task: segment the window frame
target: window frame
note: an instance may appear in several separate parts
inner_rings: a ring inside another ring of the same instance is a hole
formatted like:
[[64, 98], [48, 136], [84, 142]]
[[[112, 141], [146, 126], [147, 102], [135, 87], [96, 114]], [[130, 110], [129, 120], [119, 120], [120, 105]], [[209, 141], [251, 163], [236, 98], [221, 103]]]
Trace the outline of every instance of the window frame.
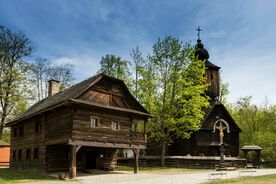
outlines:
[[[98, 128], [99, 126], [99, 118], [94, 116], [90, 116], [89, 128]], [[92, 126], [92, 121], [91, 123], [92, 119], [96, 120], [96, 122], [95, 126]]]
[[[111, 129], [114, 130], [119, 130], [120, 128], [119, 124], [119, 120], [111, 120]], [[113, 127], [113, 123], [116, 123], [116, 128]]]

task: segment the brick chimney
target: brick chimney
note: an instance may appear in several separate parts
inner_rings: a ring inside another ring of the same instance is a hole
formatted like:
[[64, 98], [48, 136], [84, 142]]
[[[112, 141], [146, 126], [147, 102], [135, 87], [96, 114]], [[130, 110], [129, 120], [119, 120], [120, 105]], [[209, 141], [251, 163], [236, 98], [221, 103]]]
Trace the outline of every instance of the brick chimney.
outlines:
[[59, 81], [52, 79], [48, 81], [48, 97], [52, 96], [57, 93], [60, 92], [60, 81]]

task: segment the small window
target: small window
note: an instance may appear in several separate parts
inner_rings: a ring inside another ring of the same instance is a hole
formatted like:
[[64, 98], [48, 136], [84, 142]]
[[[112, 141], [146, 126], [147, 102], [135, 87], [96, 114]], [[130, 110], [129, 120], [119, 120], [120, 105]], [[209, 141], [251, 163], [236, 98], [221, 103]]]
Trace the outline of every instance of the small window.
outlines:
[[27, 149], [26, 150], [26, 160], [30, 160], [31, 156], [31, 149], [29, 148]]
[[22, 150], [18, 150], [18, 159], [19, 161], [22, 160]]
[[17, 129], [15, 127], [13, 130], [13, 137], [17, 137]]
[[34, 148], [34, 155], [33, 156], [34, 160], [37, 160], [39, 157], [39, 149], [38, 148]]
[[90, 127], [98, 127], [98, 118], [92, 117], [91, 116], [90, 123]]
[[23, 127], [20, 127], [19, 130], [19, 136], [23, 136], [24, 134], [24, 132]]
[[211, 81], [213, 78], [213, 74], [210, 75]]
[[12, 160], [13, 159], [15, 162], [16, 158], [16, 150], [13, 150]]
[[111, 124], [111, 128], [114, 130], [118, 130], [119, 128], [119, 122], [114, 120], [112, 120]]
[[41, 121], [37, 121], [35, 124], [35, 133], [39, 133], [41, 129]]

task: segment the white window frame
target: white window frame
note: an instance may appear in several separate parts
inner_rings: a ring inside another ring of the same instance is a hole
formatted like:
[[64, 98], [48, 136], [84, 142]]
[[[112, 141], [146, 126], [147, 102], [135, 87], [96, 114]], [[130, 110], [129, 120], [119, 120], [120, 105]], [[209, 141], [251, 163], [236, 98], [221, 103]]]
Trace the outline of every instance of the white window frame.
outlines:
[[[120, 126], [119, 128], [119, 121], [117, 120], [111, 120], [111, 129], [114, 130], [119, 130]], [[114, 127], [114, 123], [116, 123], [115, 126], [117, 127]]]
[[[91, 128], [95, 128], [99, 127], [99, 118], [92, 116], [90, 118], [89, 127]], [[93, 120], [96, 120], [96, 122], [93, 122], [95, 124], [92, 124], [92, 119]]]

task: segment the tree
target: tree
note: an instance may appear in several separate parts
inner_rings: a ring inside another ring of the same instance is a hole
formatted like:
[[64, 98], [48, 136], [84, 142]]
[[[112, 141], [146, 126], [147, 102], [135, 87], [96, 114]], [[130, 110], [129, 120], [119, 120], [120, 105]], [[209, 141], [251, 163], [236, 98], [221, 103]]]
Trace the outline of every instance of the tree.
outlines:
[[137, 99], [138, 95], [138, 84], [139, 80], [138, 82], [140, 76], [143, 69], [144, 60], [142, 54], [141, 50], [140, 52], [138, 45], [135, 49], [132, 49], [132, 52], [130, 54], [133, 60], [133, 64], [132, 64], [135, 76], [134, 83], [134, 90], [133, 90], [136, 97]]
[[6, 122], [15, 114], [13, 113], [20, 113], [13, 110], [17, 109], [21, 109], [18, 106], [28, 95], [30, 91], [28, 90], [26, 73], [28, 68], [26, 63], [23, 59], [31, 54], [32, 50], [31, 43], [29, 39], [21, 32], [15, 33], [3, 26], [0, 26], [0, 139], [2, 139], [3, 130]]
[[48, 93], [47, 88], [48, 90], [48, 82], [50, 79], [54, 79], [60, 81], [61, 87], [61, 89], [65, 89], [65, 88], [70, 86], [74, 80], [73, 75], [73, 70], [74, 66], [70, 64], [64, 63], [66, 64], [57, 65], [53, 65], [50, 61], [45, 58], [38, 57], [31, 65], [30, 63], [30, 78], [31, 82], [35, 85], [35, 90], [36, 94], [35, 97], [36, 101], [39, 101], [47, 97]]
[[101, 69], [98, 71], [100, 72], [110, 76], [124, 80], [128, 82], [130, 74], [129, 69], [129, 62], [121, 59], [121, 58], [114, 55], [107, 54], [106, 56], [102, 57], [101, 62], [100, 60]]
[[[167, 35], [163, 40], [159, 39], [156, 42], [153, 47], [153, 54], [149, 57], [150, 61], [149, 62], [151, 71], [148, 73], [155, 72], [151, 75], [150, 80], [153, 80], [154, 93], [153, 106], [151, 112], [155, 118], [153, 118], [149, 125], [152, 138], [161, 142], [161, 166], [164, 166], [165, 154], [166, 145], [171, 141], [174, 136], [184, 138], [188, 138], [192, 131], [197, 131], [204, 116], [203, 108], [208, 106], [208, 99], [204, 92], [207, 86], [205, 78], [203, 76], [205, 72], [204, 62], [196, 59], [192, 47], [188, 44], [184, 45], [177, 39]], [[145, 80], [144, 83], [149, 82]]]

